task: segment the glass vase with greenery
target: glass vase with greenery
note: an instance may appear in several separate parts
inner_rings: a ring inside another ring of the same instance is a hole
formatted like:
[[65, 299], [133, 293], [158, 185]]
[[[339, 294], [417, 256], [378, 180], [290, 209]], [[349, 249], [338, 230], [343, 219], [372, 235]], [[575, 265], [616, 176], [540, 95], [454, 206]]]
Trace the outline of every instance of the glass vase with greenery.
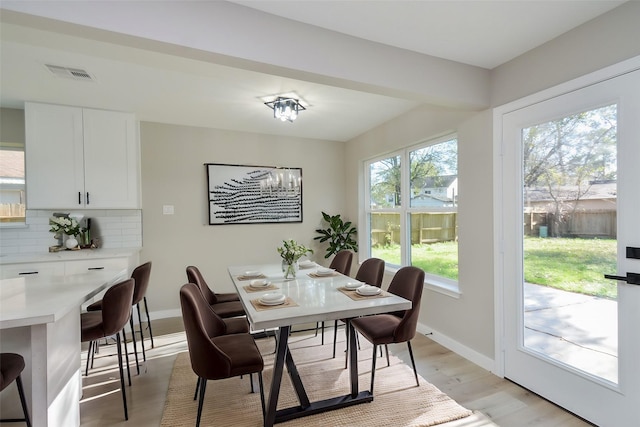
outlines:
[[357, 253], [358, 249], [358, 244], [355, 238], [357, 231], [356, 227], [352, 225], [351, 221], [344, 222], [339, 214], [332, 216], [322, 211], [323, 218], [328, 224], [328, 228], [324, 229], [316, 229], [315, 231], [321, 235], [314, 237], [314, 240], [318, 240], [321, 242], [327, 242], [328, 240], [329, 245], [326, 252], [325, 258], [328, 258], [342, 250], [352, 250]]
[[282, 267], [285, 274], [285, 279], [295, 278], [297, 270], [297, 263], [300, 258], [308, 254], [313, 254], [313, 250], [302, 245], [291, 239], [287, 240], [283, 240], [283, 246], [276, 248], [282, 259]]

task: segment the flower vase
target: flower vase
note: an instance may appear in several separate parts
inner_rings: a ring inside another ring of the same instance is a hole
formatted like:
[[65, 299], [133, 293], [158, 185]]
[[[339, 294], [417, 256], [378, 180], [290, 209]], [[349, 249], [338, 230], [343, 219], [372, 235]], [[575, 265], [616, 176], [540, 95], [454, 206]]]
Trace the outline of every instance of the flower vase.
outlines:
[[283, 260], [282, 265], [282, 270], [284, 274], [284, 278], [287, 279], [295, 279], [297, 271], [298, 271], [298, 263], [296, 262], [289, 263]]
[[69, 237], [68, 237], [65, 243], [66, 248], [69, 249], [73, 249], [77, 247], [78, 245], [78, 240], [74, 237], [76, 236], [71, 236]]

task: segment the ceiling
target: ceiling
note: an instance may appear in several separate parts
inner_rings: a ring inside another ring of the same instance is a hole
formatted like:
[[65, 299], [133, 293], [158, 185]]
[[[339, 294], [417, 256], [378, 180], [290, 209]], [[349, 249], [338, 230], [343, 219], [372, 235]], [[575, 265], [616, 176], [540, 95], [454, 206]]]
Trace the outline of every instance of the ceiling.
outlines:
[[[294, 78], [273, 68], [264, 73], [248, 68], [230, 66], [177, 54], [145, 49], [143, 44], [104, 41], [85, 27], [82, 32], [66, 30], [66, 24], [43, 13], [38, 19], [31, 14], [36, 6], [3, 0], [0, 33], [0, 106], [20, 109], [29, 100], [136, 112], [139, 120], [281, 135], [341, 141], [348, 140], [420, 105], [423, 101], [410, 96], [394, 95], [367, 90], [365, 85], [349, 87], [324, 83], [317, 79]], [[316, 27], [394, 47], [490, 70], [620, 5], [624, 1], [531, 1], [519, 0], [497, 1], [373, 1], [363, 0], [251, 1], [233, 0], [238, 13], [259, 11], [261, 17], [268, 20], [270, 14]], [[276, 95], [281, 91], [295, 91], [308, 106], [295, 123], [281, 122], [273, 119], [262, 98], [266, 95]], [[45, 63], [80, 68], [89, 72], [94, 81], [88, 82], [56, 77], [45, 68]], [[182, 2], [187, 9], [190, 2]]]

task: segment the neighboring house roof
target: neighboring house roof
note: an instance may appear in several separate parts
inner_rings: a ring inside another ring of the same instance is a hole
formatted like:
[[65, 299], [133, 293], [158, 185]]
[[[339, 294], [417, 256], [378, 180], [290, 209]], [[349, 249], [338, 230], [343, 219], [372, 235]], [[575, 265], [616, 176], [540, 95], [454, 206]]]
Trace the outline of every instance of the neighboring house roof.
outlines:
[[25, 181], [24, 162], [24, 152], [20, 151], [0, 150], [0, 184], [9, 185], [7, 184], [18, 185], [24, 185]]
[[[553, 191], [557, 198], [559, 196], [565, 200], [575, 200], [578, 195], [578, 190], [582, 193], [579, 198], [581, 200], [616, 199], [617, 197], [617, 185], [616, 181], [597, 181], [592, 183], [586, 188], [579, 189], [578, 186], [562, 186]], [[528, 202], [532, 203], [539, 202], [546, 202], [553, 201], [551, 194], [547, 188], [541, 188], [538, 187], [526, 189], [525, 196]]]

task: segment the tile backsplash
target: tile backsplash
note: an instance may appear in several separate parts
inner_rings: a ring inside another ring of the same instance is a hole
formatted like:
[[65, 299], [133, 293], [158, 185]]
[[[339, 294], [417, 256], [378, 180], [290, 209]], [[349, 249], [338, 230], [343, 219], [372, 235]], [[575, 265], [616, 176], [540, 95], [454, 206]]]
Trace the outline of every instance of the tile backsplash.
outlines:
[[142, 210], [98, 210], [76, 211], [27, 210], [26, 217], [26, 225], [22, 226], [0, 227], [0, 255], [12, 254], [48, 252], [49, 247], [58, 243], [53, 233], [49, 231], [49, 218], [53, 216], [53, 212], [60, 212], [69, 213], [73, 216], [84, 216], [84, 218], [91, 218], [92, 237], [99, 237], [103, 248], [123, 248], [142, 247]]

